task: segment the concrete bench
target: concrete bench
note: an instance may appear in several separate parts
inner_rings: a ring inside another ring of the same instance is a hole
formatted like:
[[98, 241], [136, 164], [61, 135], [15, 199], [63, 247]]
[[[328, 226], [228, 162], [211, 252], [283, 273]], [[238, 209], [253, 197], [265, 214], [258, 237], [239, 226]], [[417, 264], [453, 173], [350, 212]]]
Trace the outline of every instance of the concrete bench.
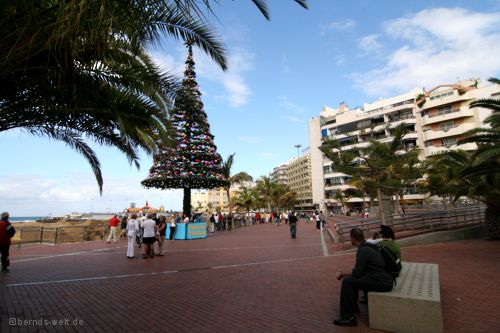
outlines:
[[397, 279], [397, 284], [391, 292], [369, 292], [368, 297], [369, 323], [370, 328], [383, 330], [391, 332], [432, 333], [443, 333], [443, 321], [440, 294], [438, 264], [402, 262], [403, 267], [399, 277]]

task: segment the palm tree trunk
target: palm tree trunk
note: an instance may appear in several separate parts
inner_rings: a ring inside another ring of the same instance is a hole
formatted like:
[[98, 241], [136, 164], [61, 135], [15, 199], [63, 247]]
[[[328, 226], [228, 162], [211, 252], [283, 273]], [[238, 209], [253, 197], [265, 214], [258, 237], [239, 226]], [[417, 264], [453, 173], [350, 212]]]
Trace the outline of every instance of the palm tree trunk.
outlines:
[[395, 196], [394, 204], [394, 208], [395, 212], [399, 215], [403, 214], [402, 213], [401, 202], [400, 204], [401, 197], [398, 191], [395, 191], [394, 197]]
[[230, 189], [228, 188], [226, 188], [226, 191], [228, 203], [228, 210], [230, 214], [232, 211], [232, 207], [230, 199]]
[[383, 206], [381, 189], [379, 188], [377, 188], [377, 193], [378, 207], [381, 223], [381, 224], [385, 225], [386, 224], [384, 208]]
[[497, 211], [496, 211], [490, 208], [492, 207], [487, 206], [486, 208], [485, 215], [485, 222], [487, 230], [488, 238], [488, 239], [492, 239], [499, 240], [500, 238], [500, 216]]

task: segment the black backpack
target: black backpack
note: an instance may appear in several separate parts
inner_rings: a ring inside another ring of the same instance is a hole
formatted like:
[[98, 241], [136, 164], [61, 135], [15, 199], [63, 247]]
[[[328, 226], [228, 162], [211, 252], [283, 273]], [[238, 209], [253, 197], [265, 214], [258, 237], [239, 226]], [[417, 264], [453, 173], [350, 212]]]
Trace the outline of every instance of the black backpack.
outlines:
[[370, 244], [369, 245], [369, 246], [377, 250], [381, 255], [385, 263], [385, 269], [394, 279], [399, 276], [399, 274], [402, 268], [402, 265], [400, 260], [394, 252], [388, 248], [387, 247]]

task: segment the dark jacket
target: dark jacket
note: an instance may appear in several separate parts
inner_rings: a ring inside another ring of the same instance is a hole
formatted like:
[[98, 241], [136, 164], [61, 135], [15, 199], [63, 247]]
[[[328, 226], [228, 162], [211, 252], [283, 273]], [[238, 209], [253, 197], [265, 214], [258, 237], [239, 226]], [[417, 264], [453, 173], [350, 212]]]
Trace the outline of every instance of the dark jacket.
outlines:
[[7, 220], [3, 219], [4, 220], [0, 220], [0, 246], [10, 246], [11, 242], [11, 237], [13, 237], [15, 233], [15, 230], [13, 225]]
[[375, 280], [382, 282], [386, 282], [391, 285], [394, 281], [391, 275], [385, 271], [385, 264], [384, 260], [379, 252], [367, 244], [369, 243], [363, 242], [358, 248], [356, 255], [356, 262], [355, 266], [352, 271], [352, 276], [356, 278], [360, 278], [363, 276], [369, 276]]

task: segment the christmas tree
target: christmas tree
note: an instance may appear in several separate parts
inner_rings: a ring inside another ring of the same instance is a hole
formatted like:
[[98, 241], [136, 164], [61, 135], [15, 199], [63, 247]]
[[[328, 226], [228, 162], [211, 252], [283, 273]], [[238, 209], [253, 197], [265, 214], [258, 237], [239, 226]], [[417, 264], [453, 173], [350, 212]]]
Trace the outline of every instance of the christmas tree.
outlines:
[[161, 145], [158, 153], [154, 155], [153, 164], [150, 170], [149, 177], [141, 182], [144, 187], [151, 188], [169, 189], [178, 188], [184, 188], [183, 213], [191, 217], [191, 189], [208, 189], [225, 186], [229, 183], [225, 178], [222, 171], [222, 158], [217, 152], [217, 148], [214, 142], [214, 136], [210, 133], [210, 129], [197, 84], [191, 45], [188, 43], [188, 53], [182, 86], [178, 93], [171, 111], [172, 145]]

